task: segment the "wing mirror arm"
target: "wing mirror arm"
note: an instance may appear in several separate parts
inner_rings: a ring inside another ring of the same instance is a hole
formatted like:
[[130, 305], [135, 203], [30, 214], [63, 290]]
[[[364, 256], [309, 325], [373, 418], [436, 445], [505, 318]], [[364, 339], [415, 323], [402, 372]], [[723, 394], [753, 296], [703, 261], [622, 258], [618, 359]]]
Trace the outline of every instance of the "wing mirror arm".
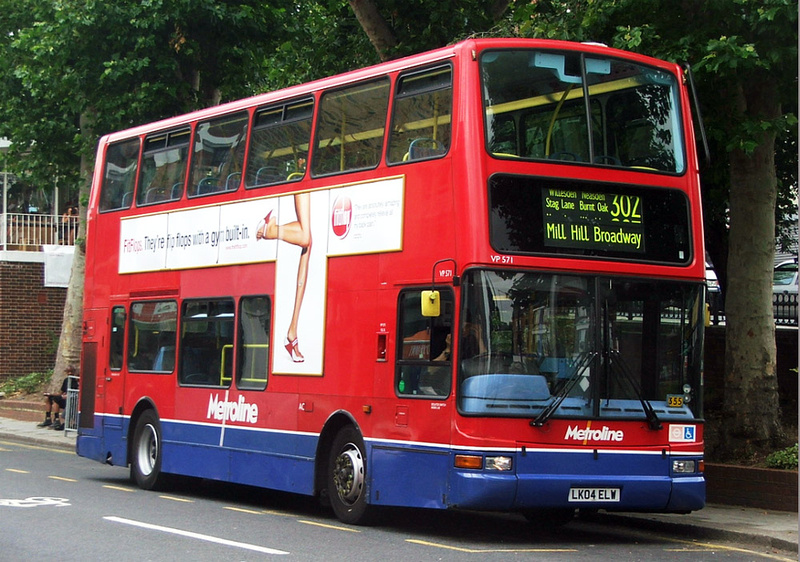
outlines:
[[453, 286], [459, 286], [460, 282], [460, 278], [456, 273], [457, 265], [454, 259], [450, 258], [445, 258], [434, 263], [432, 270], [432, 281], [431, 290], [421, 291], [421, 313], [423, 317], [439, 317], [441, 313], [441, 300], [439, 291], [436, 288], [436, 270], [438, 265], [445, 262], [453, 262], [453, 274], [452, 278]]

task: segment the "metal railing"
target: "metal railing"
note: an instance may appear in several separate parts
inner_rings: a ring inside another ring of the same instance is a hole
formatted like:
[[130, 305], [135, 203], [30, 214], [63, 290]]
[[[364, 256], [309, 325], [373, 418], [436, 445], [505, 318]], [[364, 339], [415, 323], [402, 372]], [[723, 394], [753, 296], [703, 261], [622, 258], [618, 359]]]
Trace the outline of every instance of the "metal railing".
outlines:
[[773, 309], [775, 320], [777, 325], [785, 325], [798, 326], [798, 293], [779, 293], [773, 294]]
[[69, 376], [66, 403], [64, 414], [64, 418], [65, 434], [71, 431], [77, 432], [78, 426], [78, 410], [79, 412], [78, 401], [79, 392], [78, 385], [78, 376]]
[[[785, 292], [787, 293], [773, 293], [773, 310], [776, 326], [798, 326], [798, 294]], [[708, 301], [708, 306], [711, 324], [715, 325], [724, 324], [726, 318], [723, 303], [719, 293], [710, 293]]]
[[41, 245], [74, 245], [78, 226], [78, 217], [41, 214], [9, 213], [0, 215], [0, 250], [41, 251]]

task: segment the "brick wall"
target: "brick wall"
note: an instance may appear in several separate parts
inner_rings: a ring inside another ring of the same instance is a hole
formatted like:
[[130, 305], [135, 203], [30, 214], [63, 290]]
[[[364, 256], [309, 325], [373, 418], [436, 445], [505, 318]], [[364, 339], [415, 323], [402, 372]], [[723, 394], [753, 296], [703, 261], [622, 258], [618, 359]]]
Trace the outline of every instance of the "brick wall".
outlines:
[[23, 376], [33, 372], [41, 372], [53, 368], [58, 340], [60, 333], [66, 294], [66, 288], [44, 287], [44, 263], [0, 261], [0, 382], [12, 377]]
[[705, 468], [707, 502], [741, 506], [794, 512], [798, 511], [798, 471], [768, 469], [706, 463]]

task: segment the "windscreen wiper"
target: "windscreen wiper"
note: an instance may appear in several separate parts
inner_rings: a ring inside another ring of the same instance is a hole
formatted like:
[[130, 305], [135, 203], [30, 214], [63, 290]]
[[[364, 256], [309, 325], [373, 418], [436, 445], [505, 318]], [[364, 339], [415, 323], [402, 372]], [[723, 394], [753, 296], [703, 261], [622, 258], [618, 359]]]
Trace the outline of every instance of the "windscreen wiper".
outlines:
[[614, 372], [616, 366], [627, 381], [632, 387], [642, 406], [650, 429], [655, 430], [659, 430], [663, 427], [655, 411], [649, 401], [645, 400], [642, 392], [631, 373], [626, 363], [623, 359], [619, 351], [610, 351], [608, 356], [609, 358], [609, 368], [610, 372]]
[[581, 378], [584, 370], [595, 358], [599, 352], [588, 352], [581, 354], [580, 360], [575, 366], [573, 373], [551, 403], [533, 420], [530, 423], [531, 426], [540, 427], [544, 425], [558, 408]]

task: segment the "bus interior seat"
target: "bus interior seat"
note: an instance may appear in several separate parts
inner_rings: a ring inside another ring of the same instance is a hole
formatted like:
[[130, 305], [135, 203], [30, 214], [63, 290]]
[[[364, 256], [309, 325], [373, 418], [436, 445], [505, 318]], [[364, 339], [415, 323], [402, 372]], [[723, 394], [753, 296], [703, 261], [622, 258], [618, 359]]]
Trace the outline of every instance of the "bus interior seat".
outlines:
[[163, 191], [164, 191], [164, 188], [157, 186], [148, 188], [145, 192], [144, 203], [150, 203], [157, 202], [165, 199]]
[[154, 360], [153, 371], [168, 372], [173, 371], [175, 362], [175, 346], [172, 345], [159, 347]]
[[241, 181], [241, 176], [242, 176], [241, 172], [233, 172], [228, 175], [226, 180], [225, 189], [227, 191], [234, 191], [238, 188]]
[[278, 168], [274, 166], [265, 166], [257, 169], [255, 180], [255, 185], [264, 185], [283, 181], [283, 176], [279, 172]]
[[443, 155], [446, 151], [445, 146], [440, 142], [432, 138], [426, 137], [423, 137], [412, 140], [409, 146], [408, 160], [417, 160], [421, 159], [432, 158]]
[[612, 155], [595, 155], [593, 162], [597, 164], [606, 165], [621, 166], [621, 161], [616, 157]]
[[198, 184], [195, 190], [195, 195], [204, 195], [212, 193], [218, 191], [217, 182], [217, 178], [212, 176], [202, 178]]
[[564, 151], [559, 151], [551, 153], [547, 156], [548, 159], [553, 160], [565, 161], [574, 162], [583, 162], [583, 159], [577, 154], [572, 152]]
[[157, 371], [170, 372], [174, 369], [175, 359], [175, 351], [176, 331], [165, 330], [158, 333], [158, 346], [153, 363], [152, 370]]
[[182, 383], [191, 384], [219, 384], [219, 364], [214, 341], [203, 334], [188, 334], [183, 336], [181, 344], [181, 354], [180, 379]]

